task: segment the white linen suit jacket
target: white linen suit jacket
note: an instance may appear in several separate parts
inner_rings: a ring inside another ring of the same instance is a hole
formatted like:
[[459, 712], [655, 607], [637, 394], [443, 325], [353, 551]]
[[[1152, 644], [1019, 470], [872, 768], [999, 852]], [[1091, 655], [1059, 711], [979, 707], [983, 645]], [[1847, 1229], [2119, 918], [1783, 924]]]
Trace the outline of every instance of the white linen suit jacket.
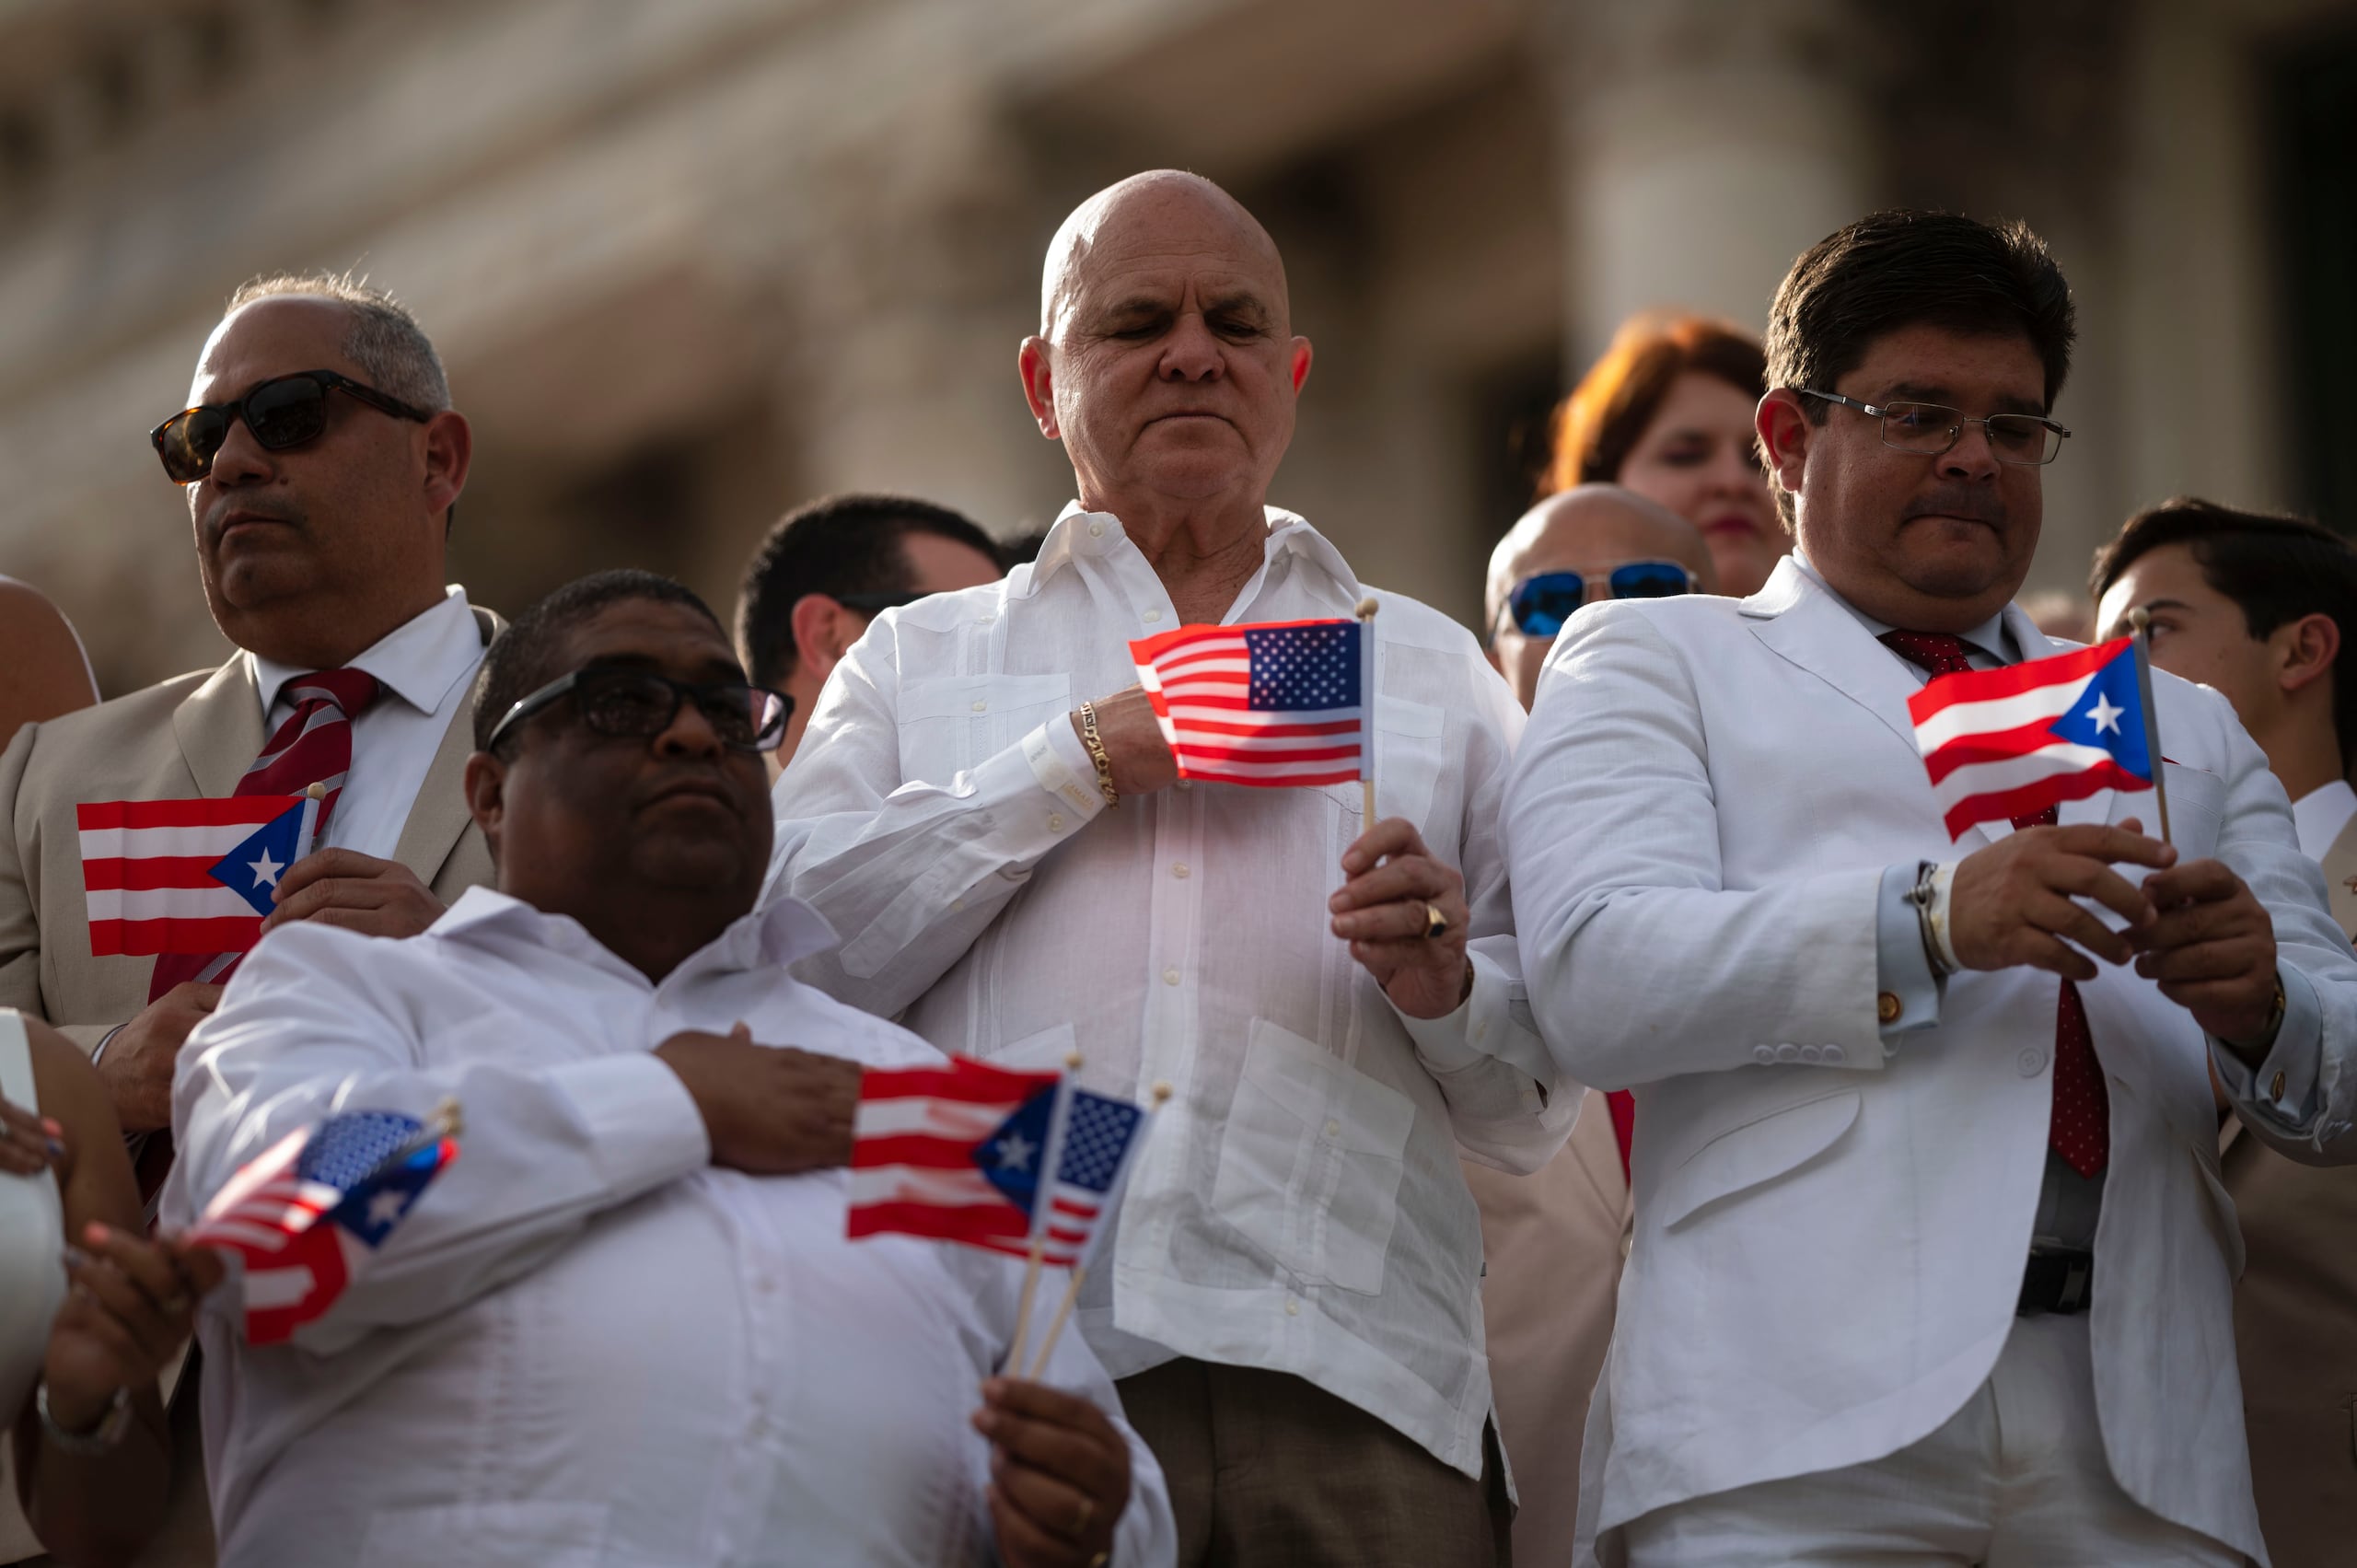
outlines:
[[[1927, 781], [1905, 704], [1921, 682], [1824, 588], [1789, 560], [1757, 597], [1605, 603], [1577, 616], [1552, 654], [1506, 796], [1504, 825], [1526, 976], [1542, 1029], [1564, 1072], [1593, 1086], [1636, 1089], [1635, 1227], [1612, 1346], [1585, 1437], [1579, 1561], [1616, 1561], [1616, 1527], [1655, 1508], [1755, 1482], [1877, 1459], [1929, 1434], [1986, 1379], [2010, 1331], [2044, 1169], [2059, 979], [2041, 970], [1970, 971], [1947, 981], [1937, 1025], [1883, 1041], [1876, 1013], [1879, 877], [1893, 863], [1957, 859], [2011, 830], [2002, 823], [1951, 843]], [[2132, 970], [2108, 967], [2081, 991], [2110, 1094], [2111, 1144], [2091, 1320], [2098, 1409], [2113, 1472], [2140, 1504], [2265, 1562], [2248, 1478], [2229, 1299], [2241, 1246], [2219, 1165], [2203, 1032]], [[2215, 854], [2247, 880], [2273, 914], [2282, 963], [2312, 981], [2329, 1049], [2351, 1039], [2357, 961], [2328, 914], [2319, 874], [2298, 851], [2285, 796], [2222, 697], [2205, 688], [2154, 677], [2174, 837], [2186, 860]], [[2138, 818], [2158, 830], [2150, 795], [2107, 793], [2061, 807], [2063, 824]], [[2012, 607], [2005, 622], [2026, 659], [2060, 650]], [[2348, 1115], [2346, 1068], [2319, 1083]]]

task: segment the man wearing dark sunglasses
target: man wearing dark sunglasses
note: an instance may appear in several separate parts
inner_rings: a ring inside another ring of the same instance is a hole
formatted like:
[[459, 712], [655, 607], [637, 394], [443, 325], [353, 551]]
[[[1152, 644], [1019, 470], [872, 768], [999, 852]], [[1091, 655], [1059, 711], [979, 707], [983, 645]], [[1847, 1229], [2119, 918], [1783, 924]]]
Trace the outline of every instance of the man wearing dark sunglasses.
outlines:
[[[317, 853], [261, 874], [276, 900], [263, 929], [308, 919], [388, 936], [422, 930], [460, 889], [488, 878], [489, 862], [459, 795], [471, 679], [497, 622], [444, 583], [447, 522], [468, 472], [471, 442], [430, 342], [397, 301], [343, 277], [261, 279], [240, 289], [202, 351], [185, 408], [149, 434], [166, 473], [187, 495], [200, 578], [216, 625], [241, 651], [215, 671], [180, 678], [22, 732], [0, 766], [15, 854], [0, 855], [0, 1002], [40, 1014], [98, 1053], [124, 1128], [136, 1134], [166, 1127], [175, 1053], [242, 954], [90, 957], [75, 812], [76, 803], [327, 791]], [[143, 1176], [158, 1179], [167, 1140], [157, 1139]]]
[[993, 582], [1005, 574], [998, 547], [978, 524], [952, 508], [911, 496], [856, 492], [826, 497], [794, 509], [771, 528], [746, 569], [736, 610], [736, 643], [753, 679], [792, 697], [794, 712], [782, 743], [772, 755], [772, 772], [782, 771], [791, 761], [829, 675], [877, 614], [929, 596]]
[[1716, 593], [1716, 575], [1706, 542], [1693, 526], [1666, 508], [1614, 484], [1584, 484], [1545, 498], [1525, 514], [1492, 551], [1485, 598], [1490, 656], [1527, 710], [1545, 660], [1562, 627], [1583, 605], [1609, 599], [1658, 598], [1694, 592]]

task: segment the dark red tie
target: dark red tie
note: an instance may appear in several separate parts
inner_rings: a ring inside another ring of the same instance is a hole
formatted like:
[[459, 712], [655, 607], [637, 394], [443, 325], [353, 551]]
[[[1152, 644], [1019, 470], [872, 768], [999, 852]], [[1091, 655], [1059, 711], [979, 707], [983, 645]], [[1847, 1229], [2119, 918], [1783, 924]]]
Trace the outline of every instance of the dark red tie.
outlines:
[[[2083, 1178], [2092, 1178], [2106, 1167], [2108, 1150], [2108, 1096], [2100, 1064], [2094, 1051], [2084, 1006], [2075, 983], [2062, 981], [2057, 1017], [2049, 1145]], [[1881, 642], [1935, 678], [1970, 670], [1968, 644], [1956, 634], [1894, 631], [1882, 634]], [[2013, 819], [2016, 830], [2056, 824], [2057, 809], [2049, 805], [2041, 813]]]
[[[315, 836], [324, 835], [351, 764], [351, 723], [375, 701], [381, 689], [376, 678], [357, 669], [333, 669], [296, 678], [282, 688], [282, 697], [295, 704], [293, 714], [280, 725], [233, 791], [233, 795], [300, 795], [316, 782], [327, 786], [317, 819]], [[238, 950], [214, 954], [162, 954], [155, 961], [148, 999], [152, 1003], [180, 983], [194, 981], [226, 982], [244, 955]], [[169, 1167], [173, 1145], [168, 1131], [133, 1138], [135, 1173], [152, 1224], [154, 1200]]]

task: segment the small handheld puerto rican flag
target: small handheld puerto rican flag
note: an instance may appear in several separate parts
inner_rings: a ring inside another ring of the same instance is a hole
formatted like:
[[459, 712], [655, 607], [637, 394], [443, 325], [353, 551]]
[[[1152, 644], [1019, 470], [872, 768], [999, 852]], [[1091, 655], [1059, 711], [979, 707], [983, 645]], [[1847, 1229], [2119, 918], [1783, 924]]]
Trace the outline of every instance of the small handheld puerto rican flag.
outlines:
[[1049, 1167], [1062, 1119], [1064, 1074], [1053, 1072], [1019, 1072], [953, 1056], [942, 1065], [865, 1072], [854, 1116], [847, 1236], [907, 1233], [1024, 1256], [1032, 1237], [1041, 1171]]
[[79, 804], [76, 810], [92, 956], [240, 953], [258, 942], [261, 922], [274, 908], [273, 897], [281, 874], [313, 847], [319, 804], [317, 796], [273, 795], [200, 799]]
[[1338, 784], [1372, 777], [1370, 700], [1375, 690], [1373, 631], [1358, 620], [1339, 619], [1237, 625], [1190, 625], [1129, 644], [1141, 679], [1183, 778], [1267, 787]]
[[2158, 761], [2138, 638], [2125, 637], [2012, 667], [1947, 675], [1931, 680], [1908, 702], [1915, 735], [1952, 840], [1978, 823], [2012, 819], [2109, 789], [2137, 791], [2154, 787]]
[[314, 1128], [296, 1130], [238, 1172], [216, 1194], [185, 1238], [242, 1260], [243, 1329], [249, 1343], [283, 1343], [300, 1327], [325, 1314], [411, 1210], [427, 1185], [458, 1156], [456, 1103], [445, 1102], [426, 1122], [391, 1111], [341, 1112]]

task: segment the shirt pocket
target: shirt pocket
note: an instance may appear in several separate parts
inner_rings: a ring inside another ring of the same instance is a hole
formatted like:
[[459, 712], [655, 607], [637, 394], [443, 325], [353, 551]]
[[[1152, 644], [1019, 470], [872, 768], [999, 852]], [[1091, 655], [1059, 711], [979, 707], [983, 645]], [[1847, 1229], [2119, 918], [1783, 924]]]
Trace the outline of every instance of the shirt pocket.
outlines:
[[383, 1509], [370, 1516], [357, 1562], [358, 1568], [445, 1568], [453, 1563], [530, 1562], [543, 1568], [595, 1568], [605, 1562], [609, 1508], [603, 1504], [549, 1501], [515, 1501]]
[[1416, 1110], [1408, 1097], [1346, 1064], [1316, 1042], [1264, 1019], [1257, 1018], [1223, 1136], [1211, 1201], [1212, 1211], [1299, 1281], [1372, 1295], [1382, 1291], [1388, 1244], [1396, 1225], [1405, 1150]]
[[[1422, 829], [1425, 828], [1445, 760], [1446, 712], [1439, 707], [1391, 699], [1379, 699], [1376, 706], [1375, 767], [1377, 814], [1381, 818], [1404, 817]], [[1321, 786], [1355, 819], [1364, 815], [1364, 802], [1361, 783]]]
[[1069, 711], [1071, 681], [1066, 674], [1027, 676], [991, 674], [909, 680], [900, 690], [898, 716], [902, 778], [945, 787], [957, 776], [1020, 740], [1025, 734], [1056, 714]]

